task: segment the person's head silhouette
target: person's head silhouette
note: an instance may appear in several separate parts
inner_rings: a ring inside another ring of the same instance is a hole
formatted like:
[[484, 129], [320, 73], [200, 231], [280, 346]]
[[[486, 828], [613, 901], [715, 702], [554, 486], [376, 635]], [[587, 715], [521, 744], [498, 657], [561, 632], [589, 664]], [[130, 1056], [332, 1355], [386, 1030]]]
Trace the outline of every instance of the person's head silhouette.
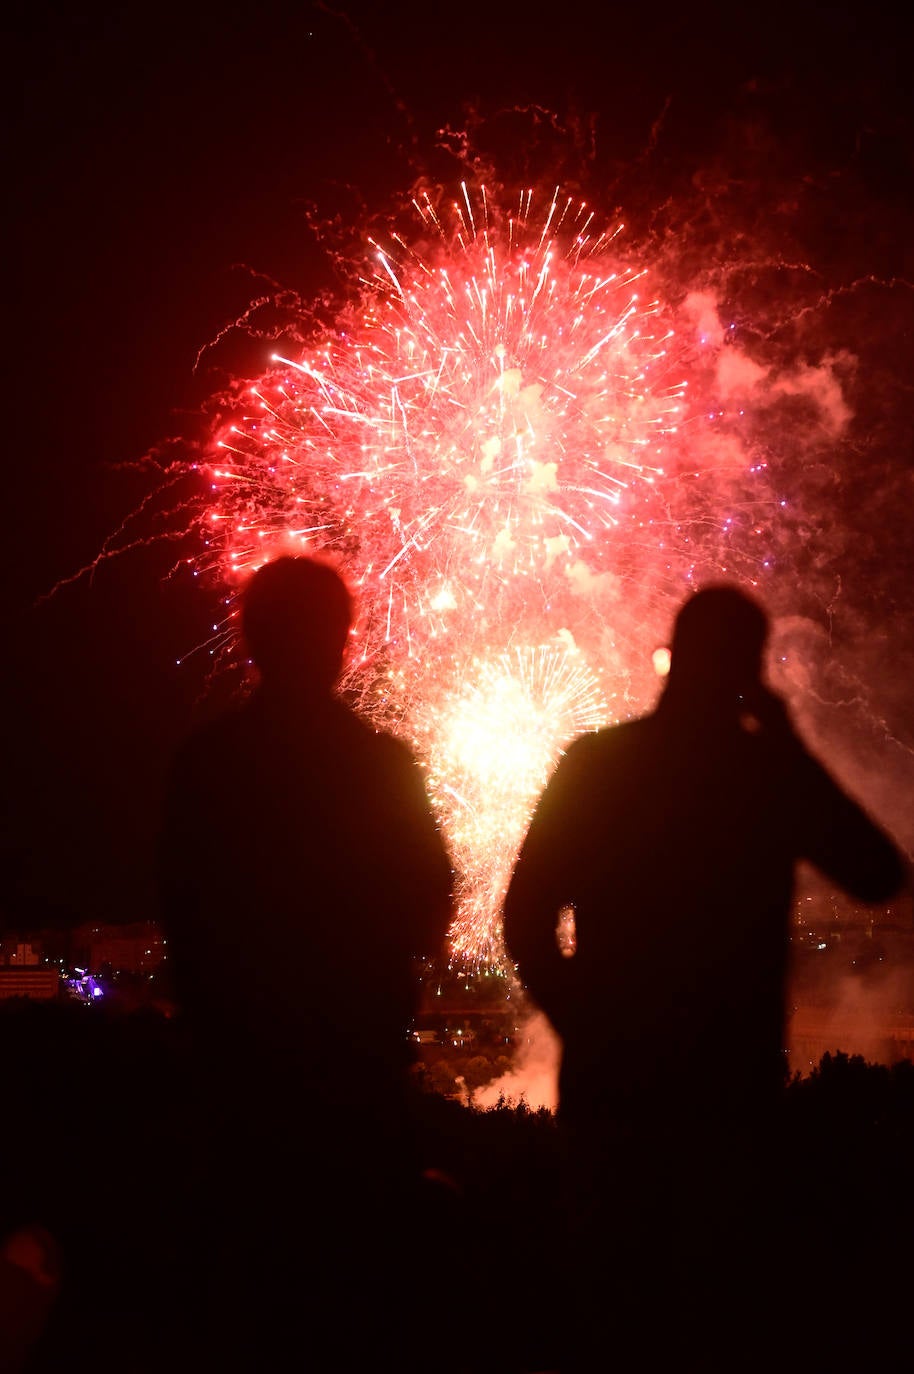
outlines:
[[726, 703], [737, 709], [742, 698], [758, 687], [762, 678], [763, 657], [769, 630], [768, 615], [754, 599], [734, 586], [726, 584], [713, 584], [700, 589], [683, 604], [675, 620], [671, 650], [669, 684], [674, 691], [718, 705]]
[[314, 696], [331, 694], [342, 669], [346, 645], [353, 618], [353, 605], [349, 590], [339, 572], [328, 564], [307, 557], [282, 556], [262, 566], [252, 575], [241, 594], [241, 631], [265, 687]]

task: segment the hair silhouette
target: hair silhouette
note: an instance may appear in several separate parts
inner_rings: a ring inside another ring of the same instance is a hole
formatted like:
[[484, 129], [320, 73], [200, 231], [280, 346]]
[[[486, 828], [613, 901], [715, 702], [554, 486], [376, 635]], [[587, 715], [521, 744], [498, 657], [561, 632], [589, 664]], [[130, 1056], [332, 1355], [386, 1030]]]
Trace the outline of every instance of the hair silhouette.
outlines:
[[742, 591], [729, 585], [722, 584], [704, 587], [685, 602], [675, 619], [671, 649], [670, 682], [717, 696], [757, 684], [761, 676], [762, 660], [769, 630], [768, 616], [759, 604]]
[[241, 622], [244, 639], [263, 680], [270, 681], [294, 679], [299, 685], [310, 684], [323, 691], [331, 687], [338, 678], [353, 617], [352, 597], [341, 575], [328, 564], [302, 557], [284, 556], [267, 563], [251, 575], [241, 596]]

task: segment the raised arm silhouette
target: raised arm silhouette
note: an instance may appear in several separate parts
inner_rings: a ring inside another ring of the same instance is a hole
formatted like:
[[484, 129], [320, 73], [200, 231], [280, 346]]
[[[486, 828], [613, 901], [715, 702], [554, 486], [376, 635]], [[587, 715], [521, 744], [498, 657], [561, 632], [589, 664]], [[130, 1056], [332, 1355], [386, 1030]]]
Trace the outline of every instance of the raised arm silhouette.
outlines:
[[[763, 607], [732, 585], [712, 585], [690, 596], [675, 619], [669, 675], [655, 710], [648, 716], [580, 737], [564, 753], [535, 810], [503, 907], [506, 944], [523, 983], [561, 1036], [558, 1118], [568, 1138], [581, 1226], [579, 1252], [612, 1236], [636, 1269], [656, 1239], [646, 1217], [670, 1219], [685, 1191], [703, 1199], [690, 1214], [692, 1256], [714, 1198], [738, 1216], [737, 1190], [724, 1203], [725, 1185], [747, 1162], [741, 1147], [759, 1140], [776, 1113], [787, 1075], [784, 1035], [789, 929], [796, 863], [805, 859], [863, 903], [888, 902], [906, 883], [906, 863], [890, 838], [841, 787], [798, 737], [783, 703], [765, 684], [763, 665], [769, 626]], [[576, 949], [569, 958], [555, 938], [559, 914], [574, 909]], [[586, 1268], [577, 1272], [578, 1292], [600, 1280]], [[685, 1239], [681, 1259], [687, 1269], [691, 1242]], [[631, 1274], [616, 1274], [621, 1294]]]
[[[351, 593], [335, 568], [307, 558], [281, 557], [257, 570], [242, 593], [242, 631], [259, 679], [242, 707], [196, 732], [178, 753], [168, 793], [161, 849], [162, 906], [181, 1017], [204, 1085], [216, 1156], [231, 1160], [213, 1228], [233, 1258], [219, 1269], [242, 1275], [232, 1310], [236, 1325], [252, 1294], [265, 1303], [263, 1250], [284, 1273], [285, 1321], [295, 1314], [296, 1330], [333, 1328], [339, 1367], [347, 1367], [346, 1344], [365, 1336], [366, 1318], [338, 1320], [342, 1292], [348, 1305], [384, 1287], [384, 1269], [399, 1262], [390, 1249], [396, 1230], [387, 1214], [419, 1165], [410, 1148], [408, 1028], [418, 1002], [417, 958], [442, 954], [450, 915], [452, 869], [429, 806], [421, 770], [404, 743], [371, 729], [336, 693], [353, 619]], [[255, 1313], [247, 1345], [233, 1331], [231, 1355], [240, 1367], [274, 1326], [283, 1304], [270, 1298], [270, 1313]], [[232, 1227], [220, 1226], [219, 1210], [231, 1201]], [[240, 1257], [226, 1240], [227, 1228], [246, 1250]], [[217, 1326], [227, 1298], [214, 1296]]]

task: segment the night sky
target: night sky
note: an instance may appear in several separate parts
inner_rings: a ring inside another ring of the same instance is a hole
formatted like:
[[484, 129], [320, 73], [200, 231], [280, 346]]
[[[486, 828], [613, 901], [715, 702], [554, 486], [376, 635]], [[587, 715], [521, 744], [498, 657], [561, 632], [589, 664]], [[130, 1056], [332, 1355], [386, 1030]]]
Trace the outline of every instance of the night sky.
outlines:
[[[823, 7], [821, 18], [796, 5], [671, 6], [266, 5], [240, 8], [157, 5], [138, 13], [95, 5], [15, 6], [5, 66], [7, 105], [7, 245], [6, 538], [12, 586], [2, 904], [4, 921], [151, 915], [150, 860], [165, 764], [206, 694], [206, 654], [175, 662], [208, 637], [217, 594], [169, 573], [187, 542], [155, 539], [78, 577], [157, 482], [143, 456], [176, 438], [199, 435], [199, 406], [232, 375], [264, 368], [271, 343], [224, 330], [270, 283], [316, 299], [340, 286], [319, 221], [355, 230], [403, 199], [418, 176], [457, 184], [463, 140], [511, 180], [574, 185], [657, 243], [686, 234], [679, 262], [699, 283], [713, 269], [760, 360], [839, 357], [848, 417], [830, 465], [818, 454], [795, 480], [805, 514], [793, 533], [806, 550], [773, 594], [807, 671], [789, 683], [832, 760], [909, 849], [914, 848], [914, 561], [910, 531], [914, 500], [914, 93], [910, 74], [911, 22], [881, 5]], [[137, 534], [173, 532], [156, 501]], [[743, 264], [739, 281], [720, 267], [731, 257]], [[809, 331], [786, 330], [805, 314]]]

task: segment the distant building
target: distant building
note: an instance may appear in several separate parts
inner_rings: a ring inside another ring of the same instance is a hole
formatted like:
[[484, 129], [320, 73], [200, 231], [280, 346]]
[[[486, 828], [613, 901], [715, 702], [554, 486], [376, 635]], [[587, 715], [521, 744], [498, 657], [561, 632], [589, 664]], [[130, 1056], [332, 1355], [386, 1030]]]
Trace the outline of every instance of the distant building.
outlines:
[[15, 945], [6, 945], [0, 946], [0, 963], [12, 967], [33, 967], [39, 965], [41, 961], [40, 954], [34, 947], [33, 942], [16, 941]]
[[94, 973], [106, 968], [115, 973], [155, 974], [167, 958], [166, 943], [160, 927], [154, 922], [145, 920], [127, 924], [82, 926], [74, 933], [74, 946], [80, 950], [80, 962]]
[[61, 982], [59, 973], [55, 968], [44, 966], [30, 965], [26, 966], [0, 967], [0, 1000], [27, 998], [35, 1000], [53, 1000], [59, 998]]

